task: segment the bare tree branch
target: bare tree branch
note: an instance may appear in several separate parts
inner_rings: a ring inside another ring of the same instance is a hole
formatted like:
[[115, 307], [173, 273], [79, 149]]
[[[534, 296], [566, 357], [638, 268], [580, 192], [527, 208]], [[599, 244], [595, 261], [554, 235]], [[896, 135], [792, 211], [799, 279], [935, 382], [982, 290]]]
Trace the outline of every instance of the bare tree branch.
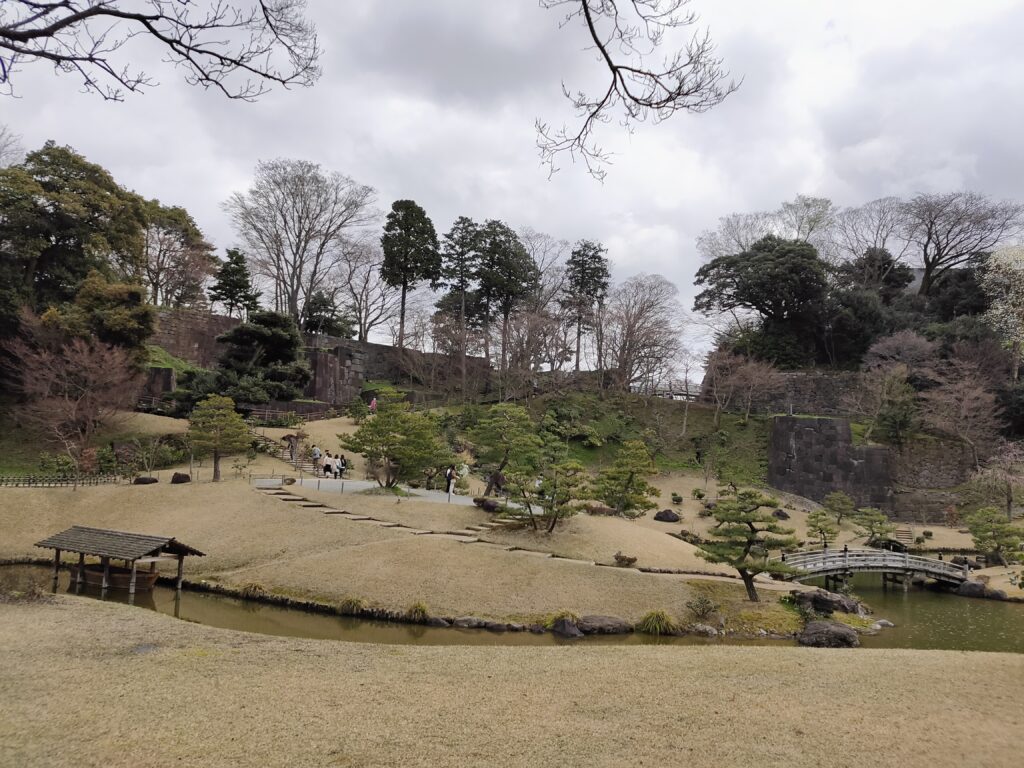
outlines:
[[558, 156], [567, 152], [572, 160], [581, 159], [594, 177], [603, 180], [610, 157], [592, 138], [596, 125], [610, 121], [613, 112], [619, 111], [621, 124], [628, 129], [651, 116], [658, 123], [679, 111], [702, 113], [719, 104], [739, 86], [723, 68], [708, 32], [696, 32], [681, 49], [652, 63], [664, 41], [666, 32], [692, 26], [698, 18], [685, 8], [690, 0], [538, 0], [544, 9], [568, 8], [562, 23], [564, 27], [581, 21], [600, 61], [607, 67], [609, 79], [606, 89], [596, 95], [571, 91], [563, 85], [564, 95], [572, 104], [582, 122], [578, 126], [555, 128], [539, 119], [536, 124], [541, 160], [554, 174]]
[[270, 84], [309, 86], [318, 79], [320, 50], [315, 29], [305, 18], [306, 0], [136, 0], [56, 0], [50, 3], [33, 0], [3, 0], [0, 4], [0, 92], [12, 93], [13, 77], [23, 64], [48, 60], [58, 72], [78, 74], [85, 89], [109, 100], [123, 100], [125, 92], [138, 92], [157, 83], [144, 70], [123, 62], [122, 49], [136, 37], [156, 41], [164, 51], [164, 61], [183, 68], [187, 83], [215, 89], [232, 99], [253, 100], [267, 91]]

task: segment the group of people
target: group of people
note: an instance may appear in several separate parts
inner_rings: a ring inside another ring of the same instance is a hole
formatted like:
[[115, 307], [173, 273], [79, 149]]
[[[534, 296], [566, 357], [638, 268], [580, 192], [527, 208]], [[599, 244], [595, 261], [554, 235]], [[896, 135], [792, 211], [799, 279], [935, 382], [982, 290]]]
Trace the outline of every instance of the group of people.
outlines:
[[344, 478], [344, 474], [348, 467], [348, 463], [344, 454], [339, 454], [332, 456], [331, 452], [322, 453], [318, 446], [312, 445], [311, 452], [315, 471], [318, 475], [322, 470], [324, 477]]

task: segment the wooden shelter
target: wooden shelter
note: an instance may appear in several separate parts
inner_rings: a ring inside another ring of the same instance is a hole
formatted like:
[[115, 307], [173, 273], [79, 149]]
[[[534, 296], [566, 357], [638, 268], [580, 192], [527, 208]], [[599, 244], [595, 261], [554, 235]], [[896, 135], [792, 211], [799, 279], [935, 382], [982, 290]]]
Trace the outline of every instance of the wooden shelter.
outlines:
[[189, 556], [204, 556], [203, 552], [183, 544], [172, 537], [141, 534], [80, 526], [74, 526], [37, 543], [37, 547], [54, 549], [54, 585], [57, 581], [62, 552], [70, 552], [79, 554], [77, 567], [74, 572], [75, 583], [80, 586], [86, 581], [87, 571], [85, 561], [86, 556], [98, 557], [100, 561], [101, 586], [104, 591], [112, 586], [123, 587], [124, 583], [112, 583], [111, 572], [111, 560], [123, 560], [126, 572], [131, 571], [127, 586], [131, 598], [136, 591], [139, 564], [150, 564], [149, 572], [144, 575], [143, 589], [151, 589], [156, 579], [156, 566], [158, 562], [177, 562], [176, 589], [181, 591], [184, 557]]

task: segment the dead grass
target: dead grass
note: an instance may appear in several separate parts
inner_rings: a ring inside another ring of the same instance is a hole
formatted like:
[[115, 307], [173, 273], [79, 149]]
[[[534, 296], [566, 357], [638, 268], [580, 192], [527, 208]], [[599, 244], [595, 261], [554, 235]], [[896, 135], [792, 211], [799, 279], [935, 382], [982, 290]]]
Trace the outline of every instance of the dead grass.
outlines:
[[908, 768], [950, 768], [974, 764], [1003, 768], [1020, 765], [1019, 736], [1024, 700], [1019, 656], [1008, 654], [886, 650], [838, 651], [774, 647], [573, 646], [557, 648], [379, 646], [251, 635], [196, 625], [127, 607], [62, 597], [50, 606], [0, 606], [0, 657], [18, 662], [1, 665], [0, 763], [21, 768], [166, 766], [421, 766], [684, 765], [694, 768], [753, 765], [823, 768], [857, 765]]

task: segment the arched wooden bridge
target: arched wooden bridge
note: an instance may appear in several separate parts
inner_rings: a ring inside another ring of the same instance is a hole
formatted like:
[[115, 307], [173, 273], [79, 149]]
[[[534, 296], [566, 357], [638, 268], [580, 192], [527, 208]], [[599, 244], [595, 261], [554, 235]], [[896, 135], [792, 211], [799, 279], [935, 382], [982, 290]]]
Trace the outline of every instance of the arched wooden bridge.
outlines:
[[783, 562], [794, 569], [794, 573], [778, 576], [785, 580], [797, 581], [824, 576], [832, 577], [864, 572], [926, 576], [936, 580], [958, 585], [970, 578], [967, 564], [959, 565], [946, 561], [885, 550], [869, 548], [845, 549], [808, 550], [787, 554], [773, 560]]

